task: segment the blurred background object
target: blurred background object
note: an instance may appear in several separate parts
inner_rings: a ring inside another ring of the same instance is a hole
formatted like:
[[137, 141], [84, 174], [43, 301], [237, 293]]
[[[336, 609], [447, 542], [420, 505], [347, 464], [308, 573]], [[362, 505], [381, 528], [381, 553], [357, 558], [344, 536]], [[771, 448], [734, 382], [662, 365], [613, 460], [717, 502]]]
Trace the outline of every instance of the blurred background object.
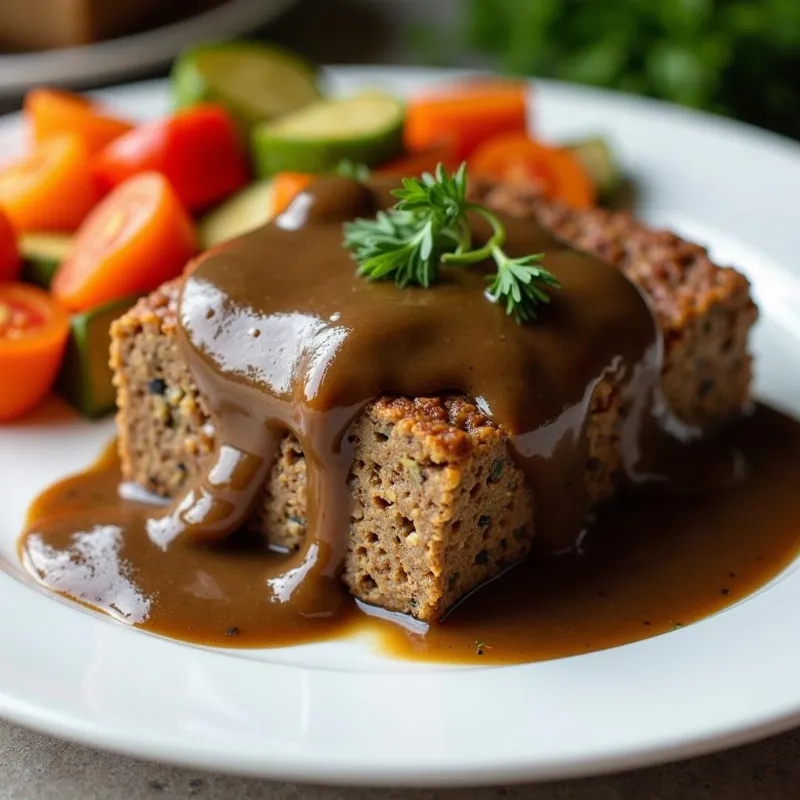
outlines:
[[508, 71], [614, 88], [725, 114], [800, 138], [800, 0], [463, 0], [463, 14], [455, 34], [460, 45], [489, 55], [494, 63]]
[[84, 45], [136, 32], [168, 23], [223, 3], [225, 0], [173, 0], [170, 4], [159, 0], [4, 0], [0, 5], [0, 44], [11, 49], [45, 49]]
[[[122, 17], [129, 28], [166, 21], [164, 8], [172, 15], [172, 24], [140, 36], [139, 52], [148, 54], [136, 73], [166, 73], [157, 60], [156, 36], [176, 26], [174, 15], [228, 13], [232, 8], [250, 6], [249, 18], [238, 27], [286, 45], [319, 62], [406, 64], [478, 67], [607, 87], [662, 99], [732, 116], [800, 139], [800, 0], [182, 0], [170, 3], [157, 0], [0, 0], [0, 40], [16, 5], [31, 11], [31, 3], [77, 9], [71, 20], [91, 6], [114, 11], [117, 20], [96, 21], [97, 31], [119, 36]], [[102, 44], [118, 53], [136, 36]], [[0, 54], [0, 91], [7, 72]], [[186, 37], [199, 36], [199, 29], [186, 28]], [[235, 34], [219, 29], [212, 39]], [[85, 84], [88, 77], [84, 69], [77, 81]], [[26, 13], [24, 23], [42, 15]], [[170, 46], [177, 47], [180, 37], [172, 36]], [[106, 83], [121, 76], [105, 76]]]
[[316, 49], [330, 62], [365, 61], [490, 68], [512, 73], [577, 82], [650, 96], [730, 116], [800, 139], [800, 0], [302, 0], [278, 26], [294, 47], [306, 52]]
[[0, 0], [0, 111], [16, 107], [26, 89], [39, 85], [85, 88], [166, 72], [171, 61], [185, 48], [199, 41], [231, 38], [248, 34], [274, 19], [297, 0]]

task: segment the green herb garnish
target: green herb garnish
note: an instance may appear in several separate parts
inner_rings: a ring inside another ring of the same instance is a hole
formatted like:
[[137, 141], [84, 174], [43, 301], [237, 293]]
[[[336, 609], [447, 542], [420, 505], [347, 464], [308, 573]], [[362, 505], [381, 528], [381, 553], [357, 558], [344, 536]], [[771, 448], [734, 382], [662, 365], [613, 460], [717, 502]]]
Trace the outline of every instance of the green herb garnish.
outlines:
[[[540, 265], [544, 255], [537, 254], [516, 258], [509, 257], [503, 250], [506, 234], [502, 221], [487, 208], [466, 199], [467, 180], [466, 163], [450, 175], [440, 163], [433, 175], [426, 173], [420, 178], [404, 178], [401, 188], [391, 192], [399, 200], [391, 209], [377, 213], [376, 219], [359, 219], [345, 224], [344, 246], [351, 251], [358, 264], [358, 274], [369, 280], [393, 279], [400, 288], [412, 285], [428, 287], [436, 280], [440, 264], [465, 266], [493, 259], [498, 270], [487, 278], [489, 285], [484, 295], [492, 302], [504, 305], [507, 313], [521, 323], [536, 318], [536, 307], [550, 299], [543, 287], [560, 288], [557, 279]], [[484, 218], [492, 227], [492, 235], [483, 247], [473, 248], [468, 212], [472, 212]]]

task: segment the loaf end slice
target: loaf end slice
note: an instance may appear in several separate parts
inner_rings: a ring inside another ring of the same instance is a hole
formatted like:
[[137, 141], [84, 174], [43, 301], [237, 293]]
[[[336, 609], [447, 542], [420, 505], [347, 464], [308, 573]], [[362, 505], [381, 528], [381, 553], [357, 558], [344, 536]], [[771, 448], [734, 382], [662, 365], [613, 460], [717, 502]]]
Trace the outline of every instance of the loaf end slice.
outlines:
[[747, 279], [733, 268], [718, 266], [711, 260], [706, 249], [667, 230], [653, 230], [628, 213], [604, 209], [574, 210], [544, 199], [522, 186], [474, 179], [470, 188], [473, 197], [506, 214], [537, 220], [565, 242], [619, 267], [644, 293], [662, 332], [664, 355], [661, 388], [667, 404], [683, 423], [709, 431], [740, 415], [749, 406], [752, 377], [752, 360], [748, 348], [748, 336], [758, 314]]

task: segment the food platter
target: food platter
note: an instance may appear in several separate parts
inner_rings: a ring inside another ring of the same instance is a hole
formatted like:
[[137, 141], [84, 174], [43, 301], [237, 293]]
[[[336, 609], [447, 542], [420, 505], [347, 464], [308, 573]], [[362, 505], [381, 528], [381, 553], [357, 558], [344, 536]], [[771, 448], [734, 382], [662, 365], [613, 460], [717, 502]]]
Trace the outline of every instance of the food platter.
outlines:
[[[573, 776], [627, 768], [714, 750], [779, 731], [800, 721], [800, 692], [795, 684], [800, 650], [788, 632], [800, 593], [800, 575], [791, 567], [764, 590], [722, 613], [669, 635], [578, 657], [504, 668], [461, 668], [392, 660], [379, 655], [368, 641], [350, 640], [272, 650], [210, 650], [149, 635], [51, 598], [34, 586], [20, 569], [14, 547], [28, 503], [47, 484], [90, 463], [114, 431], [110, 422], [85, 423], [53, 400], [31, 419], [0, 429], [0, 567], [0, 603], [8, 610], [2, 634], [3, 663], [0, 667], [0, 714], [17, 722], [100, 747], [161, 760], [276, 778], [367, 784], [439, 785], [493, 783]], [[751, 278], [762, 313], [755, 336], [758, 397], [798, 415], [800, 278], [794, 269], [792, 203], [800, 171], [800, 152], [795, 144], [736, 123], [619, 95], [543, 82], [536, 86], [536, 128], [543, 136], [561, 139], [602, 133], [610, 139], [639, 190], [638, 212], [650, 223], [669, 226], [710, 246], [716, 260], [737, 265]], [[443, 76], [435, 71], [341, 68], [328, 72], [329, 83], [340, 91], [369, 86], [403, 92]], [[102, 93], [110, 104], [145, 119], [165, 111], [168, 101], [165, 84], [154, 82]], [[0, 130], [4, 150], [19, 146], [19, 119], [9, 118]], [[747, 186], [747, 201], [730, 187]]]

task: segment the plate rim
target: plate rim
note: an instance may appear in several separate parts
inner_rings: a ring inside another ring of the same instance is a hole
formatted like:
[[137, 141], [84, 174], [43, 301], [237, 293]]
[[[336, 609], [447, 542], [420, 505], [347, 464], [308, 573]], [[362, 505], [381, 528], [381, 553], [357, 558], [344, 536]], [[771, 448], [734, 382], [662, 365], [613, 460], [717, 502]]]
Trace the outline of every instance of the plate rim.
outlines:
[[[89, 745], [144, 758], [201, 768], [294, 781], [379, 786], [473, 786], [592, 775], [655, 764], [724, 749], [786, 730], [800, 721], [800, 689], [791, 704], [763, 706], [761, 715], [752, 714], [748, 722], [737, 726], [720, 723], [701, 726], [695, 736], [661, 740], [616, 754], [601, 751], [592, 758], [569, 758], [544, 762], [527, 754], [510, 761], [497, 757], [490, 763], [478, 759], [469, 764], [437, 766], [427, 762], [411, 774], [407, 762], [361, 764], [338, 757], [333, 760], [306, 757], [256, 758], [252, 752], [237, 759], [222, 757], [205, 742], [194, 742], [194, 748], [164, 747], [157, 740], [133, 739], [94, 724], [64, 717], [63, 712], [10, 697], [2, 684], [3, 671], [0, 667], [0, 715], [21, 724]], [[707, 126], [744, 135], [755, 143], [776, 146], [800, 164], [800, 146], [783, 137], [730, 120], [670, 106], [666, 104], [603, 91], [617, 101], [634, 107], [654, 108], [665, 114], [697, 118]], [[0, 593], [33, 605], [40, 603], [43, 617], [57, 624], [65, 615], [85, 617], [75, 626], [87, 631], [98, 623], [87, 615], [74, 615], [74, 611], [42, 595], [38, 595], [3, 572], [0, 563]], [[166, 653], [168, 647], [194, 653], [179, 644], [142, 636], [106, 621], [91, 636], [105, 644], [131, 649], [123, 640], [142, 640], [133, 649], [147, 654]], [[333, 70], [343, 77], [407, 74], [443, 75], [440, 71], [425, 69], [358, 66]], [[576, 661], [600, 663], [621, 647], [556, 662], [542, 672], [551, 672], [557, 662], [571, 673]], [[537, 80], [538, 85], [560, 92], [597, 95], [596, 90]], [[258, 668], [275, 672], [294, 670], [304, 674], [314, 669], [252, 662], [253, 666], [238, 670], [242, 674]], [[223, 653], [209, 653], [201, 658], [211, 672], [228, 671], [218, 664], [230, 658]], [[164, 80], [133, 84], [128, 91], [164, 91]], [[652, 643], [669, 638], [664, 636], [624, 647], [637, 653], [654, 649]], [[709, 620], [668, 636], [697, 637]], [[539, 669], [540, 664], [479, 670], [489, 672]], [[0, 120], [0, 140], [9, 126], [18, 125], [18, 118]], [[758, 600], [754, 597], [742, 606], [752, 611]], [[777, 593], [786, 589], [785, 581], [774, 588]], [[422, 670], [422, 682], [429, 673]], [[724, 620], [727, 612], [715, 618]]]

